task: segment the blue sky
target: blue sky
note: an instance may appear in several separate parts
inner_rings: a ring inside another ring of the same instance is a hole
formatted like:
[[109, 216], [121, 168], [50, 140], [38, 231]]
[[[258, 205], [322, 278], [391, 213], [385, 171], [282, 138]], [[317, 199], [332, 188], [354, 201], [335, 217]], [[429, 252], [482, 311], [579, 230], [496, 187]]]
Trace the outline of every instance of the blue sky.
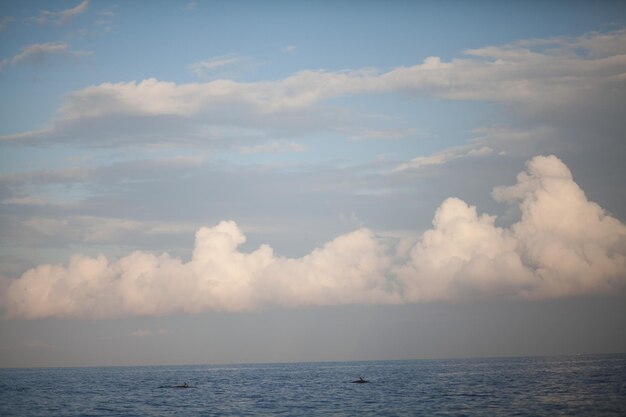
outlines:
[[[624, 351], [626, 258], [623, 117], [626, 65], [626, 8], [619, 2], [359, 2], [205, 1], [159, 2], [90, 1], [4, 2], [0, 7], [0, 310], [0, 366], [71, 365], [411, 358]], [[139, 354], [157, 343], [154, 355]], [[235, 346], [255, 344], [259, 347], [248, 351]]]

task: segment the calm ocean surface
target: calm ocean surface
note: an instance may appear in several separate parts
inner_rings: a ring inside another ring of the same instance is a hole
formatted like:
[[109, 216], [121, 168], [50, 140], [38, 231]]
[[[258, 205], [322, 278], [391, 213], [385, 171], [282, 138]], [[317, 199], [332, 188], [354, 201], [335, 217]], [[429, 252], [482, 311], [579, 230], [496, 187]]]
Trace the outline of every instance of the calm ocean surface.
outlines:
[[[373, 416], [550, 416], [573, 415], [596, 416], [626, 416], [626, 355], [593, 355], [588, 356], [441, 360], [310, 363], [216, 366], [175, 366], [74, 368], [0, 369], [0, 416], [270, 416], [274, 415]], [[350, 382], [360, 376], [370, 380], [369, 384], [354, 384]], [[189, 389], [171, 388], [188, 381]]]

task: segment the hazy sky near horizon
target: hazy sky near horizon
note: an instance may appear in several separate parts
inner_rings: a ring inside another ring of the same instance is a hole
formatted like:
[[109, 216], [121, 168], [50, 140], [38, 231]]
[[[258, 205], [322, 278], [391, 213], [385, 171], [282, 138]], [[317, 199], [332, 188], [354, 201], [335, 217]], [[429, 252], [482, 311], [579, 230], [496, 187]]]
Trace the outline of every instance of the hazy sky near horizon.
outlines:
[[441, 2], [123, 1], [88, 0], [80, 1], [5, 1], [0, 10], [0, 366], [116, 365], [382, 359], [626, 352], [626, 168], [626, 122], [626, 8], [622, 2]]

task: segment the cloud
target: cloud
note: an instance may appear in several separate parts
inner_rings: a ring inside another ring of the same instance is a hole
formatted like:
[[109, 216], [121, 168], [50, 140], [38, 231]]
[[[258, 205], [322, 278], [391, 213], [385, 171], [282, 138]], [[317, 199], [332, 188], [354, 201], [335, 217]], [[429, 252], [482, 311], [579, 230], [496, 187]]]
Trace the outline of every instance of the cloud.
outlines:
[[408, 300], [454, 299], [477, 295], [489, 296], [500, 295], [529, 299], [550, 298], [604, 292], [624, 283], [626, 276], [626, 226], [608, 214], [598, 205], [587, 200], [585, 194], [573, 180], [571, 172], [558, 158], [538, 156], [528, 162], [526, 171], [519, 174], [516, 185], [508, 187], [496, 187], [492, 192], [497, 201], [520, 204], [521, 220], [508, 228], [495, 227], [495, 216], [478, 215], [475, 208], [456, 198], [447, 199], [436, 212], [432, 229], [424, 233], [419, 243], [412, 249], [407, 264], [401, 267], [398, 273]]
[[[93, 53], [86, 51], [73, 51], [69, 49], [69, 45], [64, 42], [50, 42], [52, 43], [34, 44], [25, 46], [20, 53], [14, 56], [10, 61], [11, 65], [15, 66], [16, 65], [27, 64], [35, 66], [43, 66], [58, 58], [78, 58], [90, 55]], [[35, 132], [35, 134], [40, 134], [45, 132]]]
[[192, 11], [196, 9], [198, 4], [198, 2], [196, 1], [191, 1], [184, 6], [183, 10], [188, 11]]
[[156, 335], [161, 335], [166, 333], [166, 331], [162, 329], [157, 329], [159, 330], [154, 331], [150, 329], [138, 329], [128, 334], [130, 335], [128, 336], [135, 337], [144, 337]]
[[[95, 242], [99, 243], [118, 242], [121, 237], [128, 239], [132, 235], [155, 236], [169, 236], [192, 232], [196, 229], [193, 224], [183, 223], [152, 221], [141, 221], [129, 219], [93, 216], [64, 216], [63, 218], [43, 217], [29, 217], [21, 222], [23, 226], [41, 236], [54, 237], [58, 243], [65, 239], [81, 242]], [[33, 204], [29, 200], [27, 204]]]
[[416, 157], [409, 161], [398, 164], [392, 169], [392, 173], [407, 172], [415, 172], [446, 164], [453, 161], [464, 159], [476, 159], [494, 155], [502, 156], [506, 155], [526, 158], [529, 154], [533, 155], [533, 151], [541, 141], [545, 148], [545, 142], [558, 142], [559, 137], [555, 132], [554, 128], [545, 126], [522, 129], [502, 126], [487, 126], [471, 130], [476, 135], [465, 145], [448, 147], [430, 155]]
[[85, 0], [73, 8], [57, 12], [45, 11], [41, 11], [38, 16], [33, 18], [37, 23], [41, 24], [45, 24], [49, 22], [58, 25], [62, 25], [66, 23], [70, 20], [86, 11], [91, 0]]
[[115, 262], [110, 262], [103, 255], [93, 258], [81, 255], [74, 255], [67, 266], [53, 265], [42, 265], [27, 272], [10, 286], [7, 293], [7, 306], [10, 314], [32, 318], [50, 316], [72, 316], [84, 314], [93, 317], [112, 317], [126, 315], [140, 315], [165, 314], [181, 311], [193, 313], [209, 310], [239, 311], [258, 308], [264, 305], [328, 304], [371, 299], [386, 295], [380, 287], [379, 252], [381, 248], [369, 231], [362, 230], [340, 237], [300, 259], [291, 259], [276, 257], [269, 246], [264, 245], [252, 253], [242, 253], [236, 248], [246, 240], [234, 222], [221, 222], [216, 227], [198, 229], [192, 259], [185, 263], [166, 254], [156, 255], [144, 252], [135, 252]]
[[288, 54], [295, 54], [297, 51], [297, 47], [294, 45], [289, 45], [283, 48], [283, 52], [287, 53]]
[[391, 129], [361, 130], [352, 130], [340, 129], [339, 132], [346, 133], [348, 134], [350, 140], [395, 140], [404, 139], [410, 137], [422, 137], [426, 135], [415, 128], [395, 128]]
[[248, 154], [253, 153], [271, 153], [294, 152], [303, 152], [307, 150], [306, 146], [297, 143], [284, 141], [274, 141], [268, 144], [263, 144], [251, 146], [242, 146], [239, 148], [240, 152]]
[[212, 71], [223, 67], [232, 65], [247, 60], [243, 57], [235, 54], [231, 54], [229, 55], [225, 55], [209, 59], [195, 63], [189, 66], [189, 68], [196, 76], [200, 78], [205, 77]]
[[458, 147], [452, 147], [428, 156], [423, 156], [417, 157], [410, 161], [399, 165], [393, 170], [396, 172], [421, 168], [429, 166], [440, 165], [444, 164], [453, 160], [464, 158], [471, 158], [487, 156], [493, 154], [493, 149], [488, 146], [481, 146], [477, 147], [473, 146], [460, 146]]
[[144, 337], [152, 335], [152, 331], [148, 329], [139, 329], [135, 331], [134, 331], [129, 334], [129, 336], [134, 337]]
[[476, 136], [471, 142], [478, 146], [487, 146], [501, 148], [505, 147], [509, 149], [513, 149], [528, 145], [530, 143], [538, 141], [554, 136], [554, 128], [546, 126], [517, 129], [511, 127], [494, 125], [496, 126], [488, 126], [477, 128], [472, 131]]
[[131, 176], [138, 181], [154, 180], [151, 174], [175, 175], [176, 171], [196, 167], [202, 164], [206, 160], [202, 154], [194, 156], [175, 156], [156, 159], [145, 159], [117, 162], [111, 165], [38, 170], [20, 173], [0, 174], [0, 185], [17, 189], [27, 186], [36, 186], [56, 184], [67, 184], [97, 181], [102, 177], [113, 176], [122, 171]]
[[190, 156], [177, 156], [154, 159], [128, 160], [102, 165], [90, 160], [76, 162], [81, 166], [56, 169], [37, 170], [23, 173], [0, 174], [0, 207], [5, 225], [4, 241], [8, 242], [18, 235], [9, 236], [8, 229], [19, 231], [20, 238], [51, 241], [55, 236], [59, 242], [73, 241], [82, 242], [107, 242], [122, 239], [193, 233], [199, 223], [159, 221], [153, 216], [146, 220], [141, 220], [141, 216], [128, 219], [128, 201], [133, 200], [142, 205], [157, 191], [147, 192], [154, 187], [160, 188], [165, 184], [179, 184], [195, 177], [205, 161], [205, 155]]
[[0, 19], [0, 32], [4, 30], [8, 27], [9, 24], [15, 20], [14, 17], [10, 16], [5, 16], [1, 18]]
[[[452, 100], [474, 100], [506, 104], [508, 109], [548, 120], [567, 113], [568, 120], [577, 119], [571, 115], [607, 113], [603, 110], [622, 108], [626, 66], [626, 56], [619, 45], [626, 44], [626, 29], [605, 34], [589, 34], [573, 39], [550, 39], [550, 49], [539, 41], [467, 50], [464, 57], [446, 62], [438, 57], [429, 57], [419, 64], [380, 72], [369, 68], [343, 71], [301, 71], [282, 79], [266, 81], [244, 82], [222, 79], [207, 82], [182, 84], [154, 79], [94, 85], [68, 94], [56, 117], [44, 129], [4, 136], [1, 140], [26, 143], [46, 137], [60, 142], [79, 141], [85, 145], [95, 145], [87, 142], [93, 135], [84, 135], [85, 128], [92, 134], [94, 124], [99, 125], [97, 142], [119, 146], [144, 140], [168, 141], [184, 136], [193, 141], [202, 141], [203, 137], [195, 133], [201, 127], [234, 126], [278, 131], [294, 128], [294, 121], [300, 128], [314, 126], [318, 129], [337, 130], [333, 123], [307, 123], [324, 102], [333, 98], [369, 94], [399, 94], [436, 97]], [[231, 64], [242, 58], [236, 56], [224, 56], [193, 64], [192, 69], [200, 74]], [[153, 126], [162, 119], [177, 132], [160, 138]], [[125, 125], [132, 125], [136, 132], [121, 134], [116, 128], [121, 122]]]
[[50, 201], [42, 197], [36, 196], [30, 196], [26, 196], [12, 197], [3, 199], [0, 203], [7, 205], [13, 205], [34, 206], [44, 206], [50, 203]]
[[338, 237], [300, 258], [277, 256], [269, 245], [262, 245], [252, 252], [243, 252], [238, 249], [247, 239], [233, 221], [198, 229], [191, 259], [187, 262], [169, 255], [136, 251], [117, 260], [110, 260], [103, 256], [73, 255], [66, 265], [45, 264], [28, 270], [19, 278], [4, 282], [2, 303], [5, 314], [12, 317], [119, 317], [131, 315], [164, 315], [178, 312], [195, 313], [206, 311], [242, 311], [273, 307], [317, 306], [357, 303], [391, 304], [493, 297], [532, 299], [552, 298], [610, 292], [623, 286], [626, 280], [626, 226], [589, 200], [575, 182], [567, 166], [555, 156], [539, 156], [528, 161], [526, 170], [518, 175], [516, 185], [493, 188], [493, 195], [498, 201], [519, 205], [521, 220], [507, 228], [496, 226], [496, 217], [478, 213], [476, 208], [457, 198], [446, 199], [436, 211], [432, 228], [423, 233], [412, 246], [406, 247], [406, 240], [395, 245], [391, 240], [364, 228]]

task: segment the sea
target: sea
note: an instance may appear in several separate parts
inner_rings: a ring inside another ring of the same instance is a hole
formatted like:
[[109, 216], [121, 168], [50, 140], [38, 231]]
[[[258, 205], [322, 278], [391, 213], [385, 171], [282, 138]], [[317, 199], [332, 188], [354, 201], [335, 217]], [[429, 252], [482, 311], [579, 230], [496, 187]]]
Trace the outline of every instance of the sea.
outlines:
[[[116, 367], [0, 369], [0, 416], [9, 416], [341, 416], [626, 416], [626, 354], [546, 357], [307, 363]], [[369, 383], [352, 383], [361, 377]], [[189, 388], [178, 388], [186, 383]]]

